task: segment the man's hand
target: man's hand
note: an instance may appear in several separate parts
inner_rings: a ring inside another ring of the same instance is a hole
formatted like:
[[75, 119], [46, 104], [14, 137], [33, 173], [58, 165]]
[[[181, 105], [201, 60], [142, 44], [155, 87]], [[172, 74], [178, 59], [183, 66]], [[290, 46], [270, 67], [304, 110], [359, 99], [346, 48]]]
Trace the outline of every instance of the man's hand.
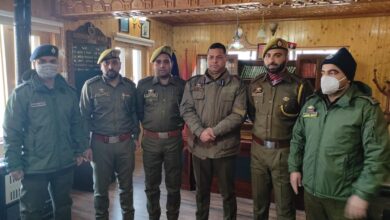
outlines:
[[77, 156], [76, 159], [76, 165], [79, 166], [81, 165], [84, 160], [84, 157], [82, 156]]
[[91, 148], [88, 148], [84, 151], [83, 156], [84, 160], [89, 162], [93, 160], [93, 153]]
[[369, 205], [368, 202], [355, 195], [353, 195], [348, 198], [346, 206], [344, 212], [345, 217], [349, 219], [362, 219], [366, 217], [367, 213], [368, 205]]
[[18, 170], [10, 172], [10, 174], [14, 180], [18, 181], [19, 180], [23, 179], [24, 175], [24, 172], [21, 170]]
[[292, 172], [290, 175], [290, 183], [292, 187], [294, 192], [296, 193], [294, 194], [298, 194], [298, 187], [301, 187], [302, 185], [302, 177], [300, 172]]
[[139, 141], [140, 140], [134, 140], [135, 144], [135, 150], [137, 151], [141, 151], [142, 149], [141, 150], [141, 145]]
[[200, 140], [205, 143], [207, 142], [214, 141], [216, 137], [213, 132], [212, 128], [207, 128], [203, 131], [202, 132], [200, 136]]

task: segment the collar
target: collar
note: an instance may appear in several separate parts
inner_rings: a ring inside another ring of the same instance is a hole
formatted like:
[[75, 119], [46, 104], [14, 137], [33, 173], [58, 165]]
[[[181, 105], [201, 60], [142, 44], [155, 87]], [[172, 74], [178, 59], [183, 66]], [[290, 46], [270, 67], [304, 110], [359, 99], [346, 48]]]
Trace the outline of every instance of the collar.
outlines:
[[[292, 74], [288, 72], [287, 69], [281, 73], [279, 73], [282, 78], [282, 81], [287, 81], [285, 82], [291, 83], [293, 80], [291, 75], [289, 74]], [[260, 77], [261, 82], [262, 81], [267, 81], [265, 80], [269, 81], [268, 74], [268, 73], [264, 74]], [[269, 83], [271, 83], [270, 81]]]
[[350, 106], [350, 103], [353, 97], [355, 92], [354, 91], [355, 89], [353, 85], [351, 85], [344, 94], [335, 100], [335, 102], [331, 103], [329, 101], [328, 97], [321, 92], [318, 92], [318, 96], [322, 98], [328, 106], [336, 105], [342, 107], [346, 107]]
[[[124, 83], [123, 77], [119, 74], [118, 76], [119, 78], [119, 83], [118, 84]], [[102, 74], [101, 77], [104, 83], [108, 85], [109, 85], [108, 81], [107, 80]]]
[[31, 81], [33, 86], [35, 90], [39, 91], [46, 92], [58, 89], [62, 90], [63, 88], [67, 86], [67, 83], [63, 77], [59, 74], [55, 77], [55, 82], [54, 87], [53, 89], [49, 89], [42, 81], [41, 79], [35, 71], [31, 76]]
[[230, 82], [231, 80], [230, 74], [228, 70], [226, 68], [225, 70], [217, 79], [213, 79], [208, 72], [208, 70], [207, 68], [205, 75], [205, 84], [209, 84], [210, 83], [215, 82], [220, 85], [224, 85]]
[[[156, 76], [154, 76], [152, 80], [152, 84], [154, 85], [158, 83], [158, 84], [162, 84], [160, 82], [160, 79]], [[175, 84], [175, 80], [173, 78], [171, 74], [169, 78], [168, 84]]]

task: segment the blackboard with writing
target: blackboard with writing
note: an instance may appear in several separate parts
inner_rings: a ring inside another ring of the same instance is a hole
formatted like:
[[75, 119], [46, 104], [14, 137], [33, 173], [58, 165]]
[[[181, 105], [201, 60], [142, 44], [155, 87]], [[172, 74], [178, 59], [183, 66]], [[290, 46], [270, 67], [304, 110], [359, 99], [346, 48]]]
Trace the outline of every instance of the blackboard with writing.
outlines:
[[100, 66], [96, 63], [98, 59], [100, 54], [106, 49], [106, 46], [99, 45], [93, 44], [74, 44], [72, 47], [72, 56], [73, 70], [75, 73], [75, 86], [79, 93], [85, 81], [97, 75], [101, 74]]
[[100, 55], [105, 49], [109, 48], [111, 43], [110, 38], [104, 36], [104, 34], [90, 22], [88, 22], [81, 26], [76, 30], [67, 32], [67, 42], [68, 66], [68, 79], [69, 83], [75, 87], [77, 91], [79, 96], [80, 96], [82, 88], [86, 80], [101, 74], [100, 66], [96, 63]]

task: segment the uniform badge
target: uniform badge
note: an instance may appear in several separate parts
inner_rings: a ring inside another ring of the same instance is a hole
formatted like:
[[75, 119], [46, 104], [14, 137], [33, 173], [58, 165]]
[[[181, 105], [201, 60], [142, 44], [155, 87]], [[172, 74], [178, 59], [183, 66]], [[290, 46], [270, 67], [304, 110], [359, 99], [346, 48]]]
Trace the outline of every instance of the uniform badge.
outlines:
[[199, 83], [196, 83], [193, 89], [193, 91], [199, 91], [203, 90], [203, 84]]
[[277, 43], [277, 44], [280, 48], [283, 44], [283, 42], [279, 40]]
[[45, 101], [43, 101], [39, 102], [31, 103], [31, 107], [34, 108], [39, 107], [43, 107], [47, 105]]
[[122, 99], [124, 100], [132, 95], [129, 95], [131, 94], [122, 93]]
[[148, 91], [144, 94], [144, 98], [148, 98], [152, 97], [157, 98], [157, 94], [154, 89], [151, 89], [147, 90]]
[[291, 99], [289, 97], [283, 97], [283, 101], [287, 102]]
[[252, 96], [261, 96], [263, 93], [263, 88], [262, 87], [258, 87], [254, 89], [252, 93]]
[[54, 55], [56, 51], [54, 47], [52, 47], [51, 52], [53, 55]]
[[313, 105], [311, 105], [307, 107], [306, 112], [303, 113], [303, 117], [305, 118], [309, 118], [318, 117], [318, 113]]

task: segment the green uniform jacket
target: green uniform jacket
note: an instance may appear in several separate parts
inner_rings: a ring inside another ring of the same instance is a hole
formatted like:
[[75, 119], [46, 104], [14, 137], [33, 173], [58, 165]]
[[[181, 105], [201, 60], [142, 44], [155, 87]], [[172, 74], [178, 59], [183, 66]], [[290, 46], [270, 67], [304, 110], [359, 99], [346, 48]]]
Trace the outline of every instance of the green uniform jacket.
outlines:
[[4, 123], [5, 159], [8, 164], [7, 167], [8, 171], [22, 170], [27, 174], [32, 174], [45, 173], [57, 171], [74, 165], [76, 156], [80, 155], [87, 148], [88, 144], [83, 127], [76, 92], [66, 82], [62, 76], [56, 75], [54, 89], [48, 89], [41, 81], [35, 71], [31, 71], [24, 75], [25, 82], [16, 88], [11, 95], [7, 103]]
[[267, 74], [262, 74], [252, 80], [247, 90], [248, 96], [248, 112], [249, 116], [254, 123], [252, 132], [256, 136], [264, 140], [290, 140], [291, 138], [292, 129], [306, 98], [313, 93], [310, 85], [297, 76], [289, 73], [286, 71], [281, 74], [283, 81], [273, 87], [267, 78]]
[[384, 165], [389, 162], [389, 139], [386, 122], [378, 103], [370, 97], [371, 93], [370, 88], [361, 82], [353, 82], [351, 86], [342, 97], [328, 107], [322, 94], [315, 94], [309, 98], [304, 106], [294, 127], [288, 164], [290, 172], [302, 172], [303, 178], [303, 185], [306, 191], [318, 197], [345, 200], [353, 194], [363, 199], [368, 200], [374, 195], [385, 174]]
[[105, 79], [103, 76], [96, 76], [86, 81], [82, 89], [80, 102], [80, 106], [82, 115], [86, 121], [87, 126], [91, 132], [97, 133], [103, 135], [110, 136], [114, 136], [130, 132], [132, 133], [134, 139], [138, 139], [140, 131], [138, 119], [136, 112], [136, 88], [134, 83], [130, 80], [124, 77], [119, 76], [120, 80], [116, 87], [111, 86]]
[[[186, 84], [180, 109], [181, 114], [190, 129], [192, 133], [188, 138], [188, 142], [190, 147], [190, 151], [196, 156], [200, 158], [218, 158], [230, 156], [238, 154], [240, 142], [240, 126], [244, 120], [246, 113], [246, 94], [245, 89], [239, 78], [231, 75], [227, 71], [215, 81], [206, 74], [193, 77]], [[217, 137], [215, 141], [208, 143], [201, 142], [199, 138], [202, 131], [210, 126]]]
[[182, 129], [184, 124], [184, 122], [180, 114], [179, 109], [183, 94], [185, 83], [182, 79], [170, 77], [168, 85], [163, 85], [159, 83], [159, 79], [154, 75], [138, 81], [137, 96], [137, 111], [138, 117], [145, 129], [156, 132], [165, 132]]

